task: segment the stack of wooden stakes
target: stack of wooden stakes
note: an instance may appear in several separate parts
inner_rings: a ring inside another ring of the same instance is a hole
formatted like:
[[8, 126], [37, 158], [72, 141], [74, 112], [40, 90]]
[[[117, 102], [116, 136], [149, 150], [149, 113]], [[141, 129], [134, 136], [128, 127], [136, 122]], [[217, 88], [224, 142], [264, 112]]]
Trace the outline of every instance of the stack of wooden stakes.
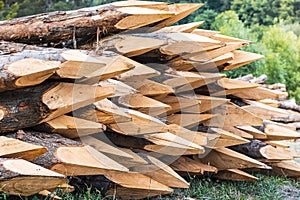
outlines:
[[210, 175], [221, 180], [259, 181], [247, 171], [256, 169], [296, 178], [300, 176], [300, 165], [293, 160], [300, 155], [292, 151], [279, 141], [300, 139], [300, 133], [296, 131], [296, 122], [300, 122], [300, 112], [275, 107], [271, 100], [288, 96], [285, 92], [273, 90], [256, 83], [226, 78], [222, 71], [231, 70], [263, 58], [263, 56], [238, 49], [252, 42], [225, 36], [213, 31], [198, 29], [202, 22], [175, 26], [172, 25], [201, 7], [201, 4], [169, 4], [160, 2], [124, 1], [101, 6], [72, 11], [43, 14], [0, 22], [0, 71], [0, 133], [0, 149], [1, 163], [0, 190], [9, 194], [28, 196], [37, 193], [48, 195], [58, 187], [67, 192], [74, 190], [68, 181], [68, 177], [88, 177], [96, 183], [100, 175], [111, 181], [106, 187], [107, 193], [117, 197], [138, 199], [146, 197], [172, 193], [173, 188], [188, 188], [189, 184], [183, 177], [188, 174], [201, 176]]

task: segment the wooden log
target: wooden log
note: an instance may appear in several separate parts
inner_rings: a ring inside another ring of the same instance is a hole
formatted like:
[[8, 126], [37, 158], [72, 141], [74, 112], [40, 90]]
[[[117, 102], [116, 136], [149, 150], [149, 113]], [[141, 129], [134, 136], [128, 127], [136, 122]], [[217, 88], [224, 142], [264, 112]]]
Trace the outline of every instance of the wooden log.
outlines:
[[170, 167], [164, 163], [157, 159], [149, 155], [141, 153], [138, 154], [140, 155], [146, 159], [148, 161], [147, 165], [142, 165], [131, 168], [133, 171], [142, 173], [157, 181], [158, 181], [165, 185], [169, 187], [180, 188], [189, 188], [189, 183], [186, 181], [180, 176]]
[[142, 135], [148, 133], [154, 133], [165, 132], [166, 124], [165, 124], [161, 121], [155, 118], [137, 111], [128, 109], [123, 109], [123, 111], [127, 114], [131, 116], [132, 120], [132, 121], [120, 123], [112, 124], [108, 125], [113, 131], [126, 135]]
[[178, 25], [165, 27], [157, 31], [158, 32], [177, 32], [190, 33], [192, 32], [204, 23], [204, 21], [199, 21], [201, 22], [193, 22], [181, 25]]
[[226, 170], [220, 171], [215, 175], [213, 177], [221, 180], [236, 181], [243, 181], [256, 182], [260, 179], [247, 173], [241, 170], [237, 169], [230, 169]]
[[243, 42], [252, 43], [251, 41], [237, 38], [228, 36], [227, 35], [223, 35], [218, 33], [218, 34], [211, 35], [210, 38], [221, 41], [222, 42]]
[[247, 83], [249, 82], [241, 81], [236, 79], [232, 79], [225, 78], [221, 79], [217, 81], [218, 85], [224, 88], [225, 89], [238, 89], [251, 88], [255, 88], [260, 86], [259, 84]]
[[117, 156], [123, 159], [133, 159], [133, 156], [125, 152], [113, 144], [105, 135], [106, 134], [99, 133], [92, 136], [85, 136], [80, 138], [80, 141], [85, 144], [88, 145], [110, 157], [110, 155]]
[[97, 53], [93, 52], [89, 52], [89, 56], [77, 50], [67, 50], [69, 51], [64, 51], [61, 55], [66, 61], [60, 65], [60, 69], [56, 71], [56, 76], [63, 79], [75, 79], [76, 81], [85, 83], [87, 82], [91, 84], [94, 83], [111, 78], [126, 72], [134, 68], [134, 65], [126, 58], [120, 55], [116, 54], [112, 52], [102, 52], [101, 55], [97, 55]]
[[234, 59], [233, 60], [229, 65], [225, 66], [226, 67], [222, 70], [232, 70], [245, 65], [253, 62], [264, 58], [264, 56], [259, 54], [252, 53], [238, 50], [234, 50], [236, 51], [233, 51], [234, 55]]
[[142, 95], [152, 97], [164, 95], [166, 96], [175, 92], [172, 88], [168, 86], [158, 82], [146, 79], [147, 80], [139, 81], [125, 81], [126, 84], [134, 88], [139, 91]]
[[186, 146], [186, 148], [196, 149], [200, 150], [197, 152], [202, 153], [206, 152], [205, 151], [203, 147], [196, 144], [191, 141], [187, 140], [183, 138], [178, 135], [177, 135], [167, 132], [163, 133], [160, 133], [148, 134], [144, 136], [144, 138], [150, 141], [153, 141], [153, 143], [157, 143], [158, 140], [161, 140], [161, 142], [167, 141], [166, 142], [174, 143], [178, 144], [182, 146]]
[[298, 178], [300, 177], [300, 164], [297, 162], [293, 160], [286, 160], [288, 161], [283, 161], [271, 163], [270, 164], [272, 167], [274, 172], [278, 175], [285, 176], [285, 177]]
[[148, 9], [146, 8], [126, 7], [120, 8], [110, 5], [103, 5], [100, 6], [65, 12], [55, 12], [24, 17], [6, 21], [0, 23], [1, 28], [0, 35], [1, 35], [0, 40], [23, 42], [21, 43], [42, 44], [47, 44], [53, 46], [67, 46], [76, 48], [78, 46], [96, 40], [97, 34], [102, 37], [111, 34], [120, 32], [124, 30], [139, 28], [168, 18], [174, 15], [172, 12]]
[[190, 128], [192, 128], [196, 126], [199, 126], [199, 124], [204, 123], [215, 117], [216, 117], [216, 115], [210, 114], [172, 114], [174, 115], [167, 116], [167, 118], [168, 122], [179, 125], [183, 127]]
[[70, 138], [72, 139], [89, 135], [96, 133], [102, 132], [107, 128], [102, 124], [91, 121], [78, 118], [65, 115], [61, 116], [49, 121], [34, 127], [35, 130], [42, 131], [50, 133], [57, 133], [65, 137]]
[[[207, 134], [208, 139], [209, 138], [208, 143], [206, 146], [206, 147], [215, 149], [218, 148], [226, 147], [244, 144], [250, 142], [249, 140], [243, 138], [232, 133], [219, 128], [212, 128], [208, 131], [210, 131], [214, 134]], [[216, 134], [217, 138], [212, 140], [210, 139], [215, 136]]]
[[113, 79], [107, 79], [109, 80], [101, 81], [96, 85], [100, 86], [105, 87], [109, 86], [114, 88], [114, 95], [111, 97], [117, 97], [125, 95], [133, 94], [138, 93], [138, 91], [132, 87], [131, 87], [123, 82]]
[[104, 87], [95, 86], [79, 85], [68, 83], [55, 83], [53, 84], [45, 84], [33, 87], [26, 88], [13, 91], [9, 91], [3, 92], [0, 98], [1, 105], [0, 110], [1, 115], [0, 126], [0, 132], [5, 132], [17, 130], [33, 126], [50, 120], [65, 114], [73, 110], [90, 104], [112, 95], [113, 93], [113, 89], [108, 87], [104, 88]]
[[215, 167], [219, 169], [217, 170], [233, 169], [254, 168], [271, 169], [267, 165], [240, 153], [234, 151], [226, 148], [219, 148], [221, 149], [216, 149], [211, 151], [209, 154], [202, 158], [195, 157], [193, 158], [199, 161], [200, 161], [205, 164], [210, 164]]
[[195, 30], [191, 33], [195, 34], [207, 37], [212, 37], [210, 36], [215, 35], [219, 33], [218, 31], [207, 30], [203, 29], [197, 29]]
[[192, 131], [188, 129], [182, 127], [176, 124], [172, 124], [168, 125], [168, 132], [169, 132], [179, 137], [184, 138], [184, 139], [200, 146], [207, 146], [208, 144], [208, 138], [206, 135], [206, 134], [200, 132]]
[[267, 139], [272, 140], [285, 140], [296, 139], [300, 138], [300, 133], [296, 131], [294, 131], [290, 129], [273, 124], [266, 124], [264, 128], [264, 131], [267, 136]]
[[1, 63], [0, 68], [0, 91], [9, 90], [30, 86], [37, 85], [43, 82], [50, 77], [59, 69], [60, 65], [60, 61], [46, 61], [37, 59], [29, 58], [24, 59], [20, 60], [7, 64], [5, 63]]
[[88, 175], [103, 175], [111, 170], [128, 171], [128, 169], [114, 161], [108, 157], [98, 151], [87, 145], [68, 139], [56, 134], [49, 134], [38, 132], [30, 132], [22, 133], [18, 132], [19, 133], [8, 135], [13, 138], [17, 138], [23, 141], [38, 145], [45, 146], [49, 151], [33, 161], [34, 163], [65, 175], [71, 176]]
[[145, 114], [152, 116], [156, 116], [166, 112], [172, 108], [168, 105], [160, 102], [151, 98], [144, 96], [140, 94], [133, 94], [131, 95], [130, 95], [119, 97], [117, 101], [119, 105], [121, 105], [124, 107], [136, 110]]
[[295, 122], [300, 121], [300, 115], [298, 112], [294, 112], [292, 111], [279, 108], [275, 108], [258, 102], [250, 101], [246, 101], [244, 102], [251, 104], [247, 106], [243, 106], [242, 108], [266, 120], [271, 120], [281, 122]]
[[206, 172], [210, 173], [215, 173], [218, 171], [217, 168], [214, 167], [210, 165], [206, 165], [202, 163], [194, 161], [194, 160], [186, 156], [175, 157], [156, 154], [154, 156], [170, 166], [172, 169], [181, 173], [188, 172], [186, 173], [197, 174], [205, 174]]
[[0, 161], [1, 164], [0, 191], [8, 194], [15, 195], [28, 196], [33, 195], [43, 190], [53, 189], [67, 181], [63, 175], [51, 171], [44, 168], [21, 159], [5, 159], [1, 158]]
[[26, 160], [31, 161], [38, 157], [47, 152], [47, 149], [41, 146], [32, 144], [15, 139], [6, 137], [1, 135], [0, 140], [0, 156], [4, 158], [18, 158]]
[[231, 147], [231, 149], [248, 156], [256, 159], [260, 159], [277, 160], [288, 160], [293, 159], [293, 154], [292, 154], [287, 151], [282, 150], [284, 149], [275, 148], [270, 145], [268, 145], [265, 143], [258, 140], [253, 140], [249, 143]]
[[216, 113], [221, 114], [212, 121], [210, 121], [210, 124], [205, 124], [208, 126], [215, 126], [219, 127], [221, 126], [228, 127], [232, 127], [240, 125], [260, 126], [263, 124], [263, 120], [245, 109], [236, 105], [232, 103], [228, 103], [219, 107], [212, 111], [212, 113]]
[[267, 135], [263, 132], [251, 126], [237, 126], [235, 127], [252, 135], [254, 135], [252, 136], [256, 139], [266, 139], [267, 137]]
[[131, 121], [132, 119], [129, 115], [124, 112], [121, 108], [116, 105], [111, 101], [107, 99], [103, 99], [103, 100], [97, 102], [92, 105], [73, 111], [73, 116], [87, 120], [107, 125], [109, 124], [113, 124], [127, 122]]

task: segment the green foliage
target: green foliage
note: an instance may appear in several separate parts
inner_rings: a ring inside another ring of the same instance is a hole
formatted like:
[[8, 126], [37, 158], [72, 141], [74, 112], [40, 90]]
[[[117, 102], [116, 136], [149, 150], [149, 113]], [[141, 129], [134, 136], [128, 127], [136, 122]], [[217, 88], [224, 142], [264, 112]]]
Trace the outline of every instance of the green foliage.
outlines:
[[240, 19], [244, 22], [246, 26], [257, 24], [264, 25], [272, 25], [282, 20], [288, 22], [297, 21], [295, 8], [296, 0], [261, 0], [257, 1], [251, 0], [233, 0], [231, 7], [231, 9], [235, 11], [238, 15]]
[[6, 4], [2, 1], [0, 1], [0, 20], [4, 20], [11, 19], [17, 16], [17, 13], [19, 8], [19, 4], [17, 2], [12, 4], [13, 5], [4, 5]]
[[204, 21], [204, 24], [201, 25], [201, 28], [206, 29], [211, 29], [211, 25], [214, 21], [214, 20], [217, 15], [217, 14], [214, 10], [210, 9], [206, 9], [208, 10], [205, 10], [200, 14], [195, 17], [194, 20], [196, 22], [200, 21]]

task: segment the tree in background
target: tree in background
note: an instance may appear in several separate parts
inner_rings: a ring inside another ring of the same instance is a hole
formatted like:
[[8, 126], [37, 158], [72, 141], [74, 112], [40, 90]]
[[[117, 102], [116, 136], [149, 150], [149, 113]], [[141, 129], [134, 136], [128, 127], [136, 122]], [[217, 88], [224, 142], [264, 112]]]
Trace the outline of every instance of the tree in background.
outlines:
[[237, 13], [239, 17], [246, 26], [249, 26], [257, 24], [262, 25], [272, 25], [281, 21], [285, 21], [287, 23], [291, 23], [295, 21], [300, 18], [296, 14], [295, 6], [298, 5], [297, 0], [261, 0], [257, 1], [251, 0], [233, 0], [231, 7], [231, 9]]
[[17, 2], [14, 2], [11, 4], [6, 3], [2, 1], [0, 1], [0, 20], [4, 20], [11, 19], [17, 16], [17, 11], [18, 13], [19, 6]]

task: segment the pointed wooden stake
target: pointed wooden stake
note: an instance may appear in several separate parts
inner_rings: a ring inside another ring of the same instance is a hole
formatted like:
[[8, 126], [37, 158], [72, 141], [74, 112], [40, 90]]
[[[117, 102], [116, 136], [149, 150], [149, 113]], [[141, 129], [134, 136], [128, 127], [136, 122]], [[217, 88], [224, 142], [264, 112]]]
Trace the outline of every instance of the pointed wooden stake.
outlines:
[[218, 174], [214, 175], [215, 178], [223, 180], [238, 181], [242, 181], [257, 182], [259, 180], [258, 178], [247, 173], [241, 170], [235, 169], [229, 169], [227, 170], [226, 170], [218, 172]]
[[0, 136], [0, 156], [4, 158], [20, 158], [26, 160], [31, 161], [43, 154], [47, 152], [47, 149], [41, 146], [32, 144], [15, 139], [6, 137], [4, 136]]
[[0, 180], [0, 191], [14, 195], [29, 196], [37, 193], [43, 190], [53, 189], [67, 181], [63, 175], [53, 172], [44, 168], [21, 159], [0, 159], [1, 167], [1, 172], [2, 176]]

